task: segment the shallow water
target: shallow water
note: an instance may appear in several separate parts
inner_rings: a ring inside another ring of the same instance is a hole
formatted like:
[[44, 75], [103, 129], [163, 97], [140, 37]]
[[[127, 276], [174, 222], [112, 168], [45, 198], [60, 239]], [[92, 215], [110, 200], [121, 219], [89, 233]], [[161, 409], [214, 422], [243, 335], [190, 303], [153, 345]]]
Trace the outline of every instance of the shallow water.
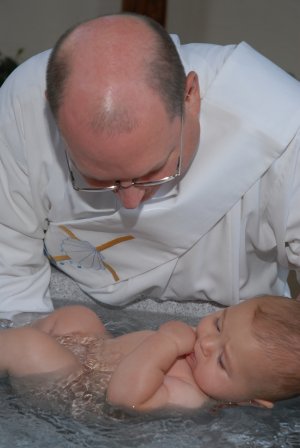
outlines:
[[[95, 418], [87, 418], [87, 421], [81, 422], [43, 410], [31, 407], [12, 394], [8, 383], [3, 380], [0, 384], [0, 447], [63, 448], [79, 447], [84, 448], [115, 448], [119, 447], [142, 448], [205, 448], [295, 448], [300, 446], [300, 398], [278, 403], [273, 410], [245, 407], [221, 409], [214, 413], [204, 409], [187, 413], [182, 411], [145, 415], [123, 415], [110, 409], [103, 416]], [[115, 335], [142, 328], [155, 328], [170, 317], [166, 315], [132, 311], [106, 310], [101, 308], [101, 315], [107, 326]], [[191, 319], [187, 319], [188, 323], [195, 324]]]

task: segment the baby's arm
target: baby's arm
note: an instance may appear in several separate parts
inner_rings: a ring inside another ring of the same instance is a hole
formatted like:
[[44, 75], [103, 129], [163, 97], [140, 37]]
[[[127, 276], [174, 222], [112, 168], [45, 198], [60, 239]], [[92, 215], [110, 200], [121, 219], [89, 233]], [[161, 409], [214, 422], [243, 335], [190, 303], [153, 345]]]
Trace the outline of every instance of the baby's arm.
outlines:
[[44, 332], [55, 336], [67, 334], [74, 332], [88, 333], [94, 335], [103, 335], [105, 332], [105, 327], [96, 313], [86, 306], [78, 305], [71, 306], [66, 306], [57, 309], [48, 316], [38, 320], [33, 323], [32, 326], [39, 329]]
[[0, 330], [0, 372], [7, 375], [17, 377], [62, 371], [70, 372], [80, 367], [80, 363], [72, 353], [61, 345], [52, 337], [36, 328], [29, 327]]
[[179, 357], [189, 353], [193, 350], [196, 336], [194, 330], [182, 322], [172, 321], [162, 325], [155, 333], [148, 337], [123, 359], [117, 367], [113, 374], [108, 387], [107, 396], [109, 402], [116, 404], [134, 408], [138, 410], [149, 409], [153, 409], [166, 406], [170, 403], [170, 396], [168, 386], [165, 382], [165, 375]]

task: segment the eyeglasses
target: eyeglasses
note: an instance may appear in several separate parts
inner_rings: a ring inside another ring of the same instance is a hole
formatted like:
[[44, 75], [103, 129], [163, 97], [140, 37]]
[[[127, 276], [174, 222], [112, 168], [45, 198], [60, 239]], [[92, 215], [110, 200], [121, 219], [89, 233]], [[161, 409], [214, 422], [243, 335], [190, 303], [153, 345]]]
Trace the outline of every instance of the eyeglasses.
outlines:
[[[127, 189], [133, 186], [145, 188], [149, 187], [153, 187], [167, 183], [172, 181], [181, 175], [182, 158], [183, 150], [183, 116], [181, 116], [180, 146], [180, 150], [177, 165], [176, 170], [174, 174], [157, 180], [141, 181], [137, 179], [132, 179], [130, 184], [125, 186], [122, 185], [122, 181], [116, 180], [112, 185], [95, 187], [80, 186], [74, 171], [71, 166], [71, 162], [68, 155], [67, 151], [65, 151], [66, 158], [69, 174], [71, 181], [73, 189], [77, 191], [90, 192], [104, 192], [111, 191], [115, 193], [122, 189]], [[80, 173], [78, 173], [80, 178]]]

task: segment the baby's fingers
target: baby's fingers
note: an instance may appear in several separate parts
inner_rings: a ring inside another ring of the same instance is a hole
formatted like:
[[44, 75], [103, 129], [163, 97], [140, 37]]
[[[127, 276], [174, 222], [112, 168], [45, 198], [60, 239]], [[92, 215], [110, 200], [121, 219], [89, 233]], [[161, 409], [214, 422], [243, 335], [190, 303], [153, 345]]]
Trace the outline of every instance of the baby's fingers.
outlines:
[[159, 328], [159, 332], [160, 332], [166, 335], [175, 342], [178, 352], [178, 356], [188, 353], [193, 350], [194, 344], [196, 339], [196, 335], [194, 329], [188, 325], [183, 322], [179, 321], [170, 321], [165, 323]]

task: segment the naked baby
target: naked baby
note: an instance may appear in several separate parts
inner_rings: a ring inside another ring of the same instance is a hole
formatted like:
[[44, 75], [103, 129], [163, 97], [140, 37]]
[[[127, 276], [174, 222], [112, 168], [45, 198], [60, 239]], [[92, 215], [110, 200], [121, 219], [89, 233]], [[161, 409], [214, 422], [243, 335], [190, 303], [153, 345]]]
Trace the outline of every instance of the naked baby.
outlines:
[[77, 404], [100, 396], [111, 404], [140, 411], [146, 411], [170, 407], [197, 408], [211, 402], [251, 403], [271, 408], [275, 401], [285, 399], [300, 394], [300, 302], [282, 297], [261, 296], [247, 300], [239, 304], [213, 313], [201, 319], [196, 328], [179, 321], [166, 322], [155, 331], [144, 330], [113, 337], [107, 332], [103, 323], [91, 309], [83, 306], [69, 306], [58, 309], [46, 317], [38, 320], [29, 326], [0, 330], [0, 370], [13, 381], [20, 379], [24, 385], [28, 381], [31, 385], [52, 382], [54, 388], [71, 391], [68, 399], [76, 398]]

